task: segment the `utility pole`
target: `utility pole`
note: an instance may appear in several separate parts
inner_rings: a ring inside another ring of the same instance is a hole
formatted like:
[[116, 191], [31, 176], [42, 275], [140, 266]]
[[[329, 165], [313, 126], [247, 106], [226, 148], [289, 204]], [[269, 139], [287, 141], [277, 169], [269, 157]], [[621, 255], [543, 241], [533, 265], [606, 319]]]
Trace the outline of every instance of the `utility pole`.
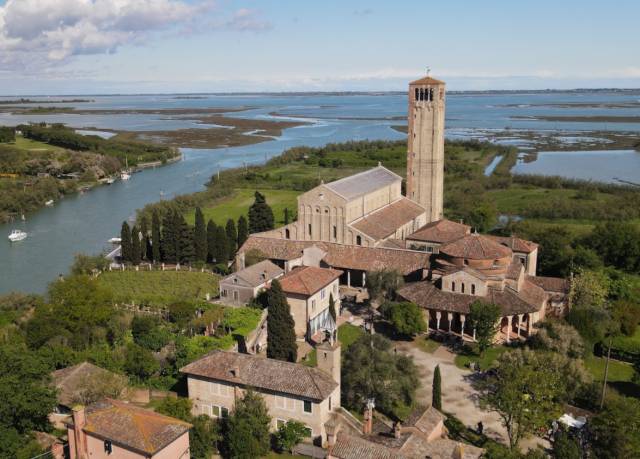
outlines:
[[609, 335], [607, 355], [605, 366], [604, 377], [600, 405], [600, 409], [602, 409], [604, 405], [606, 392], [607, 383], [610, 358], [610, 354], [612, 342], [612, 335]]

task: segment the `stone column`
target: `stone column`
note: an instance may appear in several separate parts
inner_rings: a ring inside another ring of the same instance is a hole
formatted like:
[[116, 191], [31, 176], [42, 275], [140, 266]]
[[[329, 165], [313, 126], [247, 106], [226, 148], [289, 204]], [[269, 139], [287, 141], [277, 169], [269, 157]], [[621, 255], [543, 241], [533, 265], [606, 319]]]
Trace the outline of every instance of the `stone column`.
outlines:
[[436, 331], [439, 331], [439, 327], [441, 318], [441, 313], [440, 311], [436, 311]]
[[449, 312], [447, 313], [448, 323], [448, 332], [450, 335], [451, 331], [452, 320], [453, 318], [453, 313]]
[[464, 314], [460, 314], [461, 328], [461, 336], [464, 340], [465, 325], [466, 317]]
[[351, 287], [350, 278], [351, 277], [350, 274], [350, 270], [347, 270], [347, 283], [348, 287]]
[[518, 317], [518, 329], [517, 334], [519, 339], [521, 336], [521, 327], [523, 319], [523, 314], [519, 314]]
[[362, 287], [366, 287], [366, 272], [363, 272], [362, 275]]
[[476, 329], [474, 326], [473, 331], [473, 340], [475, 343], [476, 339]]
[[512, 320], [513, 316], [507, 316], [507, 336], [506, 340], [508, 344], [510, 341], [510, 335], [512, 324]]

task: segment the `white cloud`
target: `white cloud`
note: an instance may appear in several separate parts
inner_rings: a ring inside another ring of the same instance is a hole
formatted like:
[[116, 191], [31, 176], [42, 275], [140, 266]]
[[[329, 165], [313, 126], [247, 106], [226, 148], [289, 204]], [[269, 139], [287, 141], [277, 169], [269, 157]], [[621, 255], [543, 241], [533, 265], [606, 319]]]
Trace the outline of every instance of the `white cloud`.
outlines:
[[213, 6], [212, 0], [202, 0], [195, 3], [188, 3], [183, 0], [8, 0], [0, 9], [0, 65], [16, 69], [41, 68], [47, 64], [65, 62], [74, 55], [112, 53], [123, 45], [144, 41], [151, 33], [185, 24], [196, 20]]
[[249, 31], [264, 31], [272, 28], [272, 24], [265, 20], [261, 19], [257, 11], [246, 8], [241, 8], [235, 12], [233, 16], [226, 24], [227, 27], [234, 30]]

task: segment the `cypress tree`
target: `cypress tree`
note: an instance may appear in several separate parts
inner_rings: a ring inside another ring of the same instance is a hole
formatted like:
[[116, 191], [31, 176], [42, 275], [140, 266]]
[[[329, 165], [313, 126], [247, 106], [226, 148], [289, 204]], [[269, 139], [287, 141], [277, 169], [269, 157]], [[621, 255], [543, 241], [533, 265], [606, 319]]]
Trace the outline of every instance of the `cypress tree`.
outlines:
[[439, 365], [436, 365], [434, 372], [433, 378], [432, 391], [432, 406], [440, 411], [442, 409], [441, 390], [441, 375]]
[[261, 192], [255, 191], [255, 200], [249, 210], [249, 232], [254, 233], [266, 231], [270, 230], [274, 228], [274, 217], [273, 212], [269, 205], [267, 204], [265, 196], [260, 193]]
[[193, 262], [195, 258], [194, 241], [194, 231], [186, 222], [182, 216], [179, 216], [178, 224], [179, 228], [178, 255], [178, 260], [182, 263], [187, 264]]
[[329, 312], [335, 323], [337, 320], [337, 312], [335, 306], [335, 301], [332, 293], [330, 293], [329, 302]]
[[154, 211], [152, 218], [152, 232], [151, 239], [152, 243], [151, 260], [155, 263], [160, 262], [161, 258], [161, 251], [160, 224], [160, 220], [157, 211]]
[[131, 262], [131, 231], [128, 224], [125, 220], [122, 224], [120, 238], [121, 236], [121, 257], [124, 262]]
[[147, 250], [150, 246], [149, 238], [148, 221], [145, 215], [141, 218], [140, 231], [142, 236], [141, 245], [141, 260], [147, 259], [151, 257], [150, 251]]
[[140, 232], [137, 226], [133, 225], [131, 232], [131, 262], [135, 265], [139, 265], [141, 261], [141, 249]]
[[214, 244], [214, 251], [213, 251], [216, 264], [217, 263], [227, 263], [229, 258], [229, 251], [228, 249], [229, 245], [228, 243], [225, 229], [221, 226], [216, 226], [216, 232]]
[[286, 297], [278, 280], [274, 280], [266, 295], [266, 302], [268, 310], [267, 331], [267, 357], [280, 360], [292, 362], [296, 362], [297, 358], [297, 348], [294, 321]]
[[178, 251], [178, 241], [179, 229], [176, 224], [176, 212], [170, 211], [165, 217], [163, 223], [162, 246], [162, 252], [164, 260], [169, 263], [177, 263], [179, 254]]
[[238, 237], [234, 220], [228, 219], [226, 226], [226, 232], [229, 251], [230, 258], [236, 252], [237, 248], [236, 246]]
[[205, 262], [207, 258], [207, 229], [205, 225], [205, 221], [201, 209], [197, 206], [195, 213], [194, 242], [195, 260], [201, 262]]
[[285, 225], [289, 224], [289, 220], [290, 216], [289, 217], [289, 212], [288, 208], [285, 208], [284, 211], [284, 225]]
[[247, 240], [249, 232], [248, 231], [248, 223], [246, 217], [243, 215], [238, 218], [237, 234], [238, 232], [237, 240], [239, 249], [244, 243]]
[[207, 239], [207, 261], [210, 263], [215, 260], [215, 256], [216, 244], [215, 244], [217, 232], [216, 225], [213, 220], [209, 220], [207, 227], [206, 233]]

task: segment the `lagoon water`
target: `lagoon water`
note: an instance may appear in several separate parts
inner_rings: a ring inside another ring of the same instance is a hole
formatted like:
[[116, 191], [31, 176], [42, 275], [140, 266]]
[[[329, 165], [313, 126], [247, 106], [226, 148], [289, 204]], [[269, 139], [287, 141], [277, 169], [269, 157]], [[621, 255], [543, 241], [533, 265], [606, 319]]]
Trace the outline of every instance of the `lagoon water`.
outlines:
[[[118, 235], [121, 221], [134, 218], [136, 210], [149, 203], [200, 190], [217, 170], [249, 163], [259, 163], [295, 145], [319, 146], [332, 142], [369, 139], [401, 139], [405, 136], [391, 127], [405, 122], [400, 118], [406, 116], [406, 97], [402, 95], [212, 95], [197, 99], [186, 99], [168, 95], [138, 96], [91, 96], [91, 103], [62, 104], [83, 109], [158, 109], [162, 108], [251, 107], [248, 111], [233, 113], [228, 116], [265, 118], [280, 117], [300, 118], [309, 124], [285, 130], [281, 136], [273, 140], [249, 146], [203, 150], [183, 149], [184, 159], [178, 163], [134, 174], [131, 180], [97, 188], [86, 193], [67, 197], [53, 206], [28, 215], [26, 221], [0, 225], [0, 294], [14, 290], [41, 293], [57, 275], [66, 273], [75, 253], [96, 253], [105, 249], [107, 239]], [[639, 115], [640, 109], [539, 107], [541, 103], [598, 102], [636, 102], [640, 96], [620, 93], [596, 94], [555, 93], [551, 94], [511, 94], [449, 95], [447, 103], [447, 136], [451, 138], [483, 138], [482, 131], [510, 128], [553, 131], [558, 129], [582, 131], [597, 130], [640, 131], [640, 123], [553, 123], [528, 119], [514, 120], [511, 116], [533, 116], [539, 114], [587, 115]], [[139, 131], [209, 127], [183, 117], [147, 114], [87, 114], [15, 115], [0, 112], [0, 125], [14, 125], [23, 122], [63, 122], [75, 128], [122, 129]], [[569, 155], [567, 163], [549, 163], [544, 154], [537, 161], [515, 167], [544, 167], [536, 173], [551, 169], [565, 175], [576, 170]], [[26, 240], [11, 244], [5, 236], [14, 228], [24, 229], [30, 235]], [[624, 169], [635, 171], [631, 176], [616, 172], [614, 176], [640, 182], [640, 169], [635, 162], [625, 163]], [[588, 167], [601, 171], [598, 161], [609, 160], [612, 156], [596, 159]]]

